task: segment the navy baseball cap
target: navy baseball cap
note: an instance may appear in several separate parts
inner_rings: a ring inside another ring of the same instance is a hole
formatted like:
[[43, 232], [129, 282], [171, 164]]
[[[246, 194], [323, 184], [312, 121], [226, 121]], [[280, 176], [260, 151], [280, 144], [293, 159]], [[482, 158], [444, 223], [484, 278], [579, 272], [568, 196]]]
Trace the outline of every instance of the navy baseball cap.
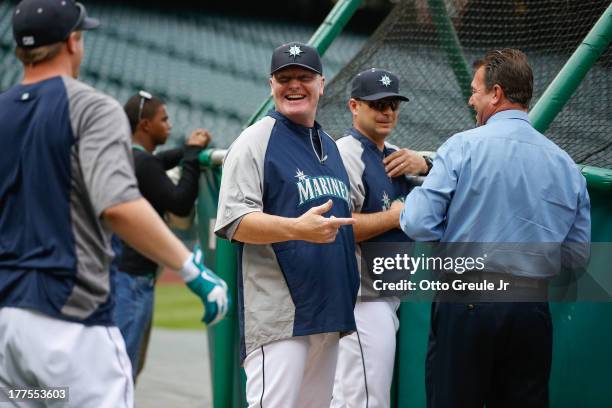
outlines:
[[321, 60], [318, 52], [315, 48], [305, 44], [296, 42], [293, 42], [282, 45], [274, 50], [271, 61], [271, 68], [270, 73], [271, 75], [279, 70], [289, 66], [299, 66], [313, 71], [322, 75], [323, 70]]
[[73, 0], [23, 0], [16, 6], [12, 20], [14, 38], [18, 46], [22, 48], [33, 48], [64, 41], [68, 38], [71, 32], [95, 29], [101, 24], [97, 19], [89, 18], [83, 5]]
[[408, 101], [408, 98], [399, 94], [399, 80], [396, 75], [386, 70], [381, 69], [371, 68], [356, 75], [352, 81], [351, 98], [369, 101], [390, 97], [394, 97], [403, 101]]

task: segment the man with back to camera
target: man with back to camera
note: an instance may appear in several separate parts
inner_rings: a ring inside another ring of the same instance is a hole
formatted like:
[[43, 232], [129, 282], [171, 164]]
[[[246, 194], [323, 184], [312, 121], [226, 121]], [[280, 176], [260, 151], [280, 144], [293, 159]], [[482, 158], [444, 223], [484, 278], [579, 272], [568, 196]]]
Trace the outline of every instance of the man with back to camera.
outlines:
[[119, 331], [112, 321], [111, 229], [131, 245], [159, 263], [178, 270], [189, 287], [202, 299], [207, 313], [222, 318], [228, 305], [226, 291], [219, 279], [208, 272], [170, 231], [148, 203], [139, 194], [131, 162], [129, 126], [121, 106], [111, 98], [76, 80], [84, 52], [83, 31], [98, 27], [99, 21], [88, 17], [83, 6], [70, 0], [24, 0], [16, 6], [12, 20], [17, 56], [24, 65], [23, 81], [0, 95], [0, 147], [3, 153], [0, 163], [0, 266], [0, 398], [11, 401], [11, 389], [67, 387], [66, 399], [74, 407], [133, 407], [133, 387], [129, 360]]
[[[198, 193], [199, 169], [198, 155], [210, 140], [210, 133], [203, 129], [197, 129], [192, 132], [185, 146], [152, 154], [156, 147], [165, 144], [170, 134], [171, 126], [165, 104], [162, 100], [145, 91], [141, 91], [126, 102], [124, 107], [132, 132], [132, 150], [134, 157], [135, 173], [140, 193], [153, 207], [161, 218], [170, 213], [183, 217], [190, 215]], [[144, 366], [153, 316], [154, 296], [154, 288], [158, 272], [158, 264], [135, 250], [124, 242], [115, 279], [116, 291], [116, 301], [114, 311], [115, 322], [121, 331], [132, 366], [134, 382]], [[174, 184], [165, 172], [177, 166], [182, 162], [182, 172], [178, 184]]]
[[215, 230], [217, 235], [240, 243], [238, 261], [239, 318], [241, 333], [241, 357], [247, 377], [246, 392], [249, 407], [330, 407], [339, 340], [341, 335], [356, 330], [353, 312], [358, 286], [358, 280], [350, 204], [349, 180], [334, 140], [324, 132], [315, 120], [317, 106], [324, 87], [320, 57], [315, 48], [299, 43], [289, 43], [275, 49], [272, 56], [270, 86], [276, 109], [244, 131], [234, 142], [225, 158]]
[[[407, 102], [408, 98], [399, 94], [399, 78], [387, 70], [372, 68], [358, 74], [353, 78], [348, 106], [352, 114], [353, 125], [346, 136], [339, 139], [337, 144], [351, 183], [352, 214], [356, 221], [353, 227], [356, 243], [356, 257], [360, 268], [361, 242], [403, 242], [410, 241], [399, 228], [399, 217], [403, 206], [402, 201], [412, 188], [403, 174], [428, 174], [431, 161], [407, 149], [400, 149], [386, 141], [397, 124], [401, 102]], [[375, 301], [359, 300], [355, 308], [356, 332], [341, 339], [332, 404], [333, 408], [348, 407], [389, 407], [396, 345], [396, 334], [399, 324], [396, 313], [400, 300], [394, 297]], [[362, 270], [360, 296], [376, 298], [377, 294], [372, 288], [372, 281]]]
[[[527, 112], [533, 89], [533, 73], [524, 53], [514, 49], [493, 50], [476, 63], [469, 105], [475, 109], [478, 127], [452, 136], [438, 149], [432, 171], [422, 186], [414, 189], [406, 199], [400, 222], [403, 231], [414, 240], [471, 243], [520, 243], [524, 249], [488, 270], [488, 259], [483, 272], [465, 272], [465, 278], [477, 281], [500, 279], [502, 269], [513, 285], [510, 295], [526, 292], [546, 294], [546, 279], [553, 276], [548, 268], [540, 268], [543, 259], [555, 259], [555, 247], [568, 250], [574, 267], [585, 267], [588, 262], [590, 235], [590, 205], [585, 180], [571, 158], [561, 149], [531, 126]], [[434, 302], [426, 365], [427, 407], [547, 407], [549, 403], [548, 386], [552, 356], [552, 322], [545, 296], [538, 302]], [[497, 244], [502, 250], [513, 248]]]

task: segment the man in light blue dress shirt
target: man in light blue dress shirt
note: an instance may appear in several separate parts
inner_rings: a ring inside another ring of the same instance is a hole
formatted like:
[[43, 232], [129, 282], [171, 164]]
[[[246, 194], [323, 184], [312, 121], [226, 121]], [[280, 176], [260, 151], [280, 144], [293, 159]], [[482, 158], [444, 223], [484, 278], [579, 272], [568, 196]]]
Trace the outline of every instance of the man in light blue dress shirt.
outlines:
[[[586, 266], [590, 239], [590, 206], [585, 180], [569, 155], [532, 127], [526, 113], [532, 96], [533, 74], [525, 55], [518, 50], [504, 49], [490, 52], [476, 64], [469, 105], [474, 108], [478, 127], [453, 135], [438, 149], [432, 170], [422, 186], [413, 190], [407, 197], [400, 221], [402, 230], [414, 240], [490, 244], [513, 243], [519, 250], [494, 267], [486, 266], [482, 274], [502, 273], [525, 286], [535, 287], [554, 274], [554, 268], [542, 267], [541, 259], [552, 259], [550, 252], [562, 245], [571, 252], [573, 265]], [[552, 325], [547, 302], [463, 302], [453, 303], [437, 301], [433, 304], [426, 373], [428, 407], [548, 407], [548, 384], [552, 354]], [[528, 252], [519, 249], [533, 248]]]

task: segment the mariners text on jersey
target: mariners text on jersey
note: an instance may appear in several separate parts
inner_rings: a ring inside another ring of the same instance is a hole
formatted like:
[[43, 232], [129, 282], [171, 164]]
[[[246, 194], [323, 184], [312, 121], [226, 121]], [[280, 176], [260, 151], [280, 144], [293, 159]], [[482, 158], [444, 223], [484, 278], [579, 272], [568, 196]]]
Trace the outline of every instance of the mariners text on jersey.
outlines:
[[299, 206], [321, 197], [335, 197], [343, 199], [349, 204], [350, 204], [349, 190], [345, 183], [336, 178], [327, 176], [312, 177], [305, 175], [299, 168], [295, 176], [299, 180], [296, 184], [298, 188], [299, 196]]

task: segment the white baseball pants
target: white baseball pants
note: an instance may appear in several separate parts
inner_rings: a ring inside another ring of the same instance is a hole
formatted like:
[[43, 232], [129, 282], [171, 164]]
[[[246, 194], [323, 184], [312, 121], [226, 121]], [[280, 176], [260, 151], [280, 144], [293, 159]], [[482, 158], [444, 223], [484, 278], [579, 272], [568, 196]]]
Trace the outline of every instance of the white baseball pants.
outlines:
[[400, 302], [396, 300], [382, 300], [367, 302], [357, 302], [355, 309], [355, 318], [357, 326], [357, 332], [341, 338], [331, 408], [390, 408], [390, 391], [392, 382], [396, 344], [396, 334], [399, 324], [396, 312]]
[[333, 383], [338, 351], [339, 334], [337, 332], [295, 337], [288, 339], [271, 342], [250, 353], [245, 359], [244, 366], [247, 378], [246, 393], [249, 408], [328, 408], [332, 397]]
[[[134, 394], [130, 363], [120, 331], [117, 327], [92, 326], [56, 319], [32, 310], [18, 308], [4, 307], [0, 309], [0, 393], [6, 394], [8, 389], [22, 388], [31, 388], [68, 387], [69, 402], [48, 400], [44, 406], [59, 407], [132, 408], [134, 401]], [[33, 401], [14, 401], [12, 405], [18, 407], [33, 407]], [[9, 395], [0, 395], [5, 402]]]

